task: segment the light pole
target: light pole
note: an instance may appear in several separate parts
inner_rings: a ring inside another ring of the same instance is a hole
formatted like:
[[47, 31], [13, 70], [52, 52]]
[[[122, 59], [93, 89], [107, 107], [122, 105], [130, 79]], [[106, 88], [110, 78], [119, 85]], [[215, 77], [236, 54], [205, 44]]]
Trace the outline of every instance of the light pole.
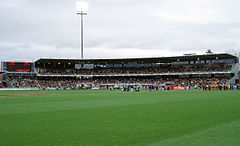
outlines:
[[76, 5], [77, 11], [77, 15], [80, 15], [80, 45], [81, 55], [81, 59], [83, 59], [83, 50], [84, 46], [83, 41], [84, 41], [83, 36], [83, 15], [87, 15], [88, 5], [88, 3], [79, 1], [77, 1]]

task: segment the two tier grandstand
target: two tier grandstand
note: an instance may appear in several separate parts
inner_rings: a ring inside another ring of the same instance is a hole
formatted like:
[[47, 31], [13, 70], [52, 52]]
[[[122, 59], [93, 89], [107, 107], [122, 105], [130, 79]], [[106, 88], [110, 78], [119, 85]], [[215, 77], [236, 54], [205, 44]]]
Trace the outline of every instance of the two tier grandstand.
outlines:
[[139, 58], [105, 59], [53, 59], [41, 58], [34, 62], [2, 62], [1, 88], [13, 89], [38, 90], [52, 90], [75, 89], [109, 89], [120, 88], [132, 86], [144, 89], [149, 89], [150, 87], [156, 90], [169, 90], [174, 89], [178, 90], [201, 89], [219, 89], [220, 85], [223, 89], [235, 86], [239, 83], [239, 58], [229, 54], [207, 54], [205, 55], [195, 55], [187, 56], [165, 57]]

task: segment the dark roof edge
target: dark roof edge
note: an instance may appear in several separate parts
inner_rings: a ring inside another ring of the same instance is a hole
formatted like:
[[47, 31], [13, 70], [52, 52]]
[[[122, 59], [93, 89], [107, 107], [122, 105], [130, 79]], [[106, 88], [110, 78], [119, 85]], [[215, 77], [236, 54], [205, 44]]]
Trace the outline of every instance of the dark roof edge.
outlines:
[[179, 58], [180, 60], [183, 59], [189, 58], [190, 60], [190, 58], [207, 57], [218, 57], [222, 56], [223, 57], [233, 58], [237, 58], [239, 57], [230, 54], [224, 53], [220, 53], [222, 54], [207, 54], [199, 55], [183, 56], [179, 56], [163, 57], [148, 57], [126, 58], [111, 58], [113, 59], [109, 58], [91, 58], [93, 59], [89, 58], [84, 59], [70, 58], [41, 58], [35, 61], [36, 62], [42, 60], [59, 60], [66, 61], [64, 60], [69, 61], [69, 60], [74, 61], [86, 61], [91, 60], [89, 61], [94, 60], [113, 60], [111, 61], [118, 60], [131, 60], [148, 59], [167, 59], [165, 60], [169, 59], [170, 60], [175, 58]]

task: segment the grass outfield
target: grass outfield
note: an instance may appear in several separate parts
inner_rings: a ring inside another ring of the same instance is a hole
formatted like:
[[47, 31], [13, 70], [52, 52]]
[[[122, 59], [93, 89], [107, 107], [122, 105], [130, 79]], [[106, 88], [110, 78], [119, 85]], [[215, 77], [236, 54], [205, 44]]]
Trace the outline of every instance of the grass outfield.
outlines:
[[0, 95], [37, 94], [49, 94], [45, 96], [2, 97], [0, 97], [0, 145], [37, 145], [41, 146], [46, 145], [108, 145], [110, 146], [117, 145], [167, 145], [171, 146], [176, 145], [240, 145], [240, 91], [158, 91], [154, 92], [144, 91], [137, 93], [129, 93], [118, 91], [92, 91], [94, 90], [80, 91], [0, 91]]

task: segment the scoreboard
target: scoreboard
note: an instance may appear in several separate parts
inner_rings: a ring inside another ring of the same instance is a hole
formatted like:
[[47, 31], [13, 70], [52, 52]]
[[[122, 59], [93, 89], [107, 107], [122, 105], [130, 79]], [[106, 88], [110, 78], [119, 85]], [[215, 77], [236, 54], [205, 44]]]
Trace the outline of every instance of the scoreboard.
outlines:
[[5, 62], [6, 67], [6, 71], [11, 72], [32, 72], [33, 64], [34, 63], [24, 62]]

